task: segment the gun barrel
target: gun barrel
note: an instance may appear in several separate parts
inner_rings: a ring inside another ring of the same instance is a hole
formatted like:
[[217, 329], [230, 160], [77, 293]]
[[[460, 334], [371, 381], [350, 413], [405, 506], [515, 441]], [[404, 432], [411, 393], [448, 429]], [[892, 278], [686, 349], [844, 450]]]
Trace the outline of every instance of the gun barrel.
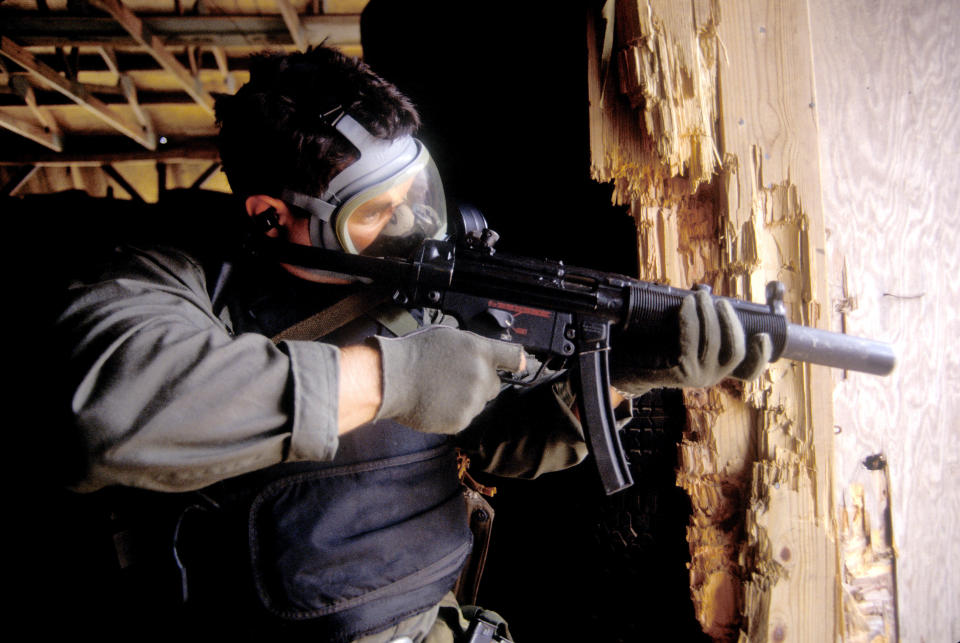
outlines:
[[843, 369], [852, 370], [878, 375], [888, 375], [896, 366], [896, 358], [891, 346], [885, 343], [858, 337], [788, 323], [786, 340], [781, 357]]

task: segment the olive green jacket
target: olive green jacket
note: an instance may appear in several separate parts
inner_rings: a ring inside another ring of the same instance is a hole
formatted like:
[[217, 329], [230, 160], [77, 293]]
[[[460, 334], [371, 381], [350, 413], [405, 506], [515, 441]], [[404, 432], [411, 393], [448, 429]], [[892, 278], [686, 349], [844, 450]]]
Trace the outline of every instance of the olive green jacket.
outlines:
[[[170, 248], [145, 250], [129, 248], [118, 249], [112, 263], [97, 279], [72, 284], [68, 304], [57, 322], [57, 334], [71, 352], [67, 373], [71, 409], [83, 446], [87, 474], [73, 485], [77, 491], [93, 491], [111, 484], [166, 491], [187, 491], [282, 462], [332, 459], [338, 447], [337, 419], [339, 348], [322, 342], [284, 341], [276, 345], [266, 336], [252, 333], [234, 334], [228, 314], [213, 312], [203, 266], [191, 256]], [[562, 380], [531, 389], [506, 391], [458, 438], [474, 455], [477, 466], [506, 475], [530, 477], [576, 464], [587, 455], [579, 424], [571, 410], [572, 396]]]

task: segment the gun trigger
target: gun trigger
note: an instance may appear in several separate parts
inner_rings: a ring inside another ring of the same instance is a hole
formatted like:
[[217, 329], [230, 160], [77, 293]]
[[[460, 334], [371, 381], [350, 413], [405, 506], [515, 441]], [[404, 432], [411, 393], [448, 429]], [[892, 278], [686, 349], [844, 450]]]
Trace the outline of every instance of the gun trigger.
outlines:
[[514, 317], [512, 313], [497, 309], [487, 308], [486, 313], [491, 316], [498, 326], [505, 329], [511, 329], [514, 325]]

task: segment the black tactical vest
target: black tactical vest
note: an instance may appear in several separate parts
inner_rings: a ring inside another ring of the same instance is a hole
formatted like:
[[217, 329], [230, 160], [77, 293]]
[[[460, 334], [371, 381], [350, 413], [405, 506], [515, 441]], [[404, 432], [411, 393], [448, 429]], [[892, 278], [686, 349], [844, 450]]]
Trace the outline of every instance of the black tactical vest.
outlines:
[[[342, 435], [334, 461], [283, 464], [230, 481], [231, 494], [241, 487], [249, 489], [246, 526], [250, 569], [256, 594], [264, 610], [281, 621], [299, 622], [330, 640], [347, 640], [383, 628], [435, 605], [453, 586], [472, 545], [453, 449], [446, 436], [420, 433], [391, 421], [380, 421]], [[267, 287], [253, 279], [243, 280], [246, 289], [228, 298], [236, 332], [255, 330], [270, 336], [344, 296], [344, 288], [316, 285], [283, 275], [272, 275]], [[326, 339], [343, 346], [376, 334], [391, 334], [376, 322], [362, 317]]]

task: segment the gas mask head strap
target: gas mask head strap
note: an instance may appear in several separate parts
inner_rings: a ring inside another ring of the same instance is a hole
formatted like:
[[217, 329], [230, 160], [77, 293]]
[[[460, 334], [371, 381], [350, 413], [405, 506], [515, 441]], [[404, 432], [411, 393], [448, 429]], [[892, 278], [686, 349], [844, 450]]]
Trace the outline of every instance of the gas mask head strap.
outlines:
[[313, 196], [285, 188], [280, 196], [284, 201], [308, 212], [321, 221], [328, 222], [341, 204], [359, 191], [386, 179], [401, 170], [417, 156], [418, 145], [412, 137], [406, 136], [390, 141], [376, 138], [347, 113], [343, 111], [332, 124], [360, 153], [360, 157], [333, 177], [324, 194], [319, 197]]

